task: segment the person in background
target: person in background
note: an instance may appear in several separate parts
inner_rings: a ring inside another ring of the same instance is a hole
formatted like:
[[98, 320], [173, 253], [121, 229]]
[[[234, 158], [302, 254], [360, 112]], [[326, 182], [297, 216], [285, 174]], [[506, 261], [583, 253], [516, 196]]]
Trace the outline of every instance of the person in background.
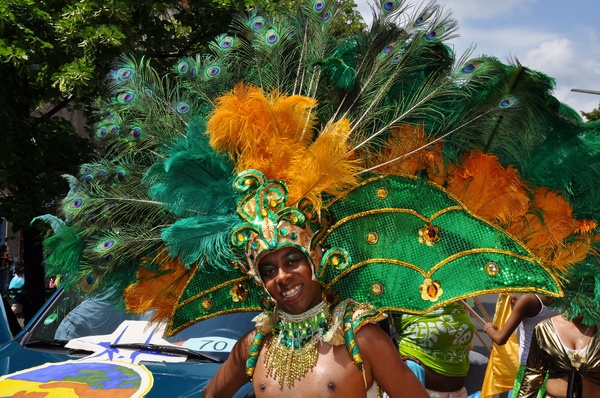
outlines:
[[600, 397], [600, 342], [597, 338], [597, 325], [584, 323], [581, 314], [570, 320], [568, 314], [560, 314], [542, 321], [535, 327], [532, 339], [525, 372], [517, 398], [535, 398], [543, 383], [544, 379], [548, 374], [545, 397], [560, 398], [587, 398]]
[[11, 305], [11, 308], [14, 314], [18, 314], [22, 312], [22, 291], [24, 284], [24, 266], [23, 261], [20, 260], [16, 262], [14, 269], [15, 274], [11, 280], [9, 286], [9, 294], [13, 297], [13, 301]]
[[402, 314], [394, 316], [394, 323], [397, 333], [396, 339], [400, 353], [409, 366], [426, 388], [430, 398], [466, 398], [468, 394], [464, 386], [470, 365], [469, 354], [475, 328], [470, 317], [460, 303], [452, 303], [423, 315]]
[[[595, 254], [572, 267], [563, 277], [563, 296], [554, 298], [551, 304], [560, 314], [539, 322], [534, 329], [524, 375], [517, 398], [535, 398], [546, 377], [546, 397], [563, 398], [591, 398], [600, 397], [600, 343], [597, 332], [600, 321], [600, 260]], [[594, 242], [595, 250], [600, 249], [600, 242]]]
[[0, 294], [3, 298], [7, 295], [9, 282], [10, 278], [10, 269], [13, 262], [13, 258], [8, 251], [7, 245], [3, 244], [0, 247]]
[[[534, 327], [542, 320], [558, 314], [558, 312], [548, 307], [551, 301], [551, 297], [528, 293], [517, 296], [512, 294], [513, 304], [513, 308], [511, 313], [505, 324], [499, 330], [491, 323], [484, 324], [483, 329], [493, 342], [499, 345], [504, 345], [508, 340], [514, 331], [518, 329], [519, 347], [518, 355], [520, 367], [515, 380], [514, 391], [519, 391], [524, 372]], [[544, 397], [545, 387], [542, 385], [538, 397]]]

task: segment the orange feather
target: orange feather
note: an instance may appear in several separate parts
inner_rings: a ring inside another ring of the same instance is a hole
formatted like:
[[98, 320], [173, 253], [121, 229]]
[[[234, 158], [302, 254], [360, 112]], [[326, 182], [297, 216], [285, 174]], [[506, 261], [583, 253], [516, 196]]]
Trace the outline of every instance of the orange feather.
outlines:
[[[534, 193], [534, 199], [530, 211], [519, 220], [509, 226], [508, 231], [524, 241], [531, 250], [548, 263], [552, 263], [558, 250], [562, 250], [565, 239], [571, 238], [581, 224], [573, 219], [571, 206], [559, 193], [552, 191], [547, 188], [537, 188]], [[553, 264], [563, 268], [567, 264]], [[564, 254], [559, 257], [564, 258]]]
[[228, 154], [236, 163], [235, 172], [251, 169], [260, 170], [267, 179], [284, 181], [288, 185], [289, 193], [288, 204], [294, 204], [303, 197], [310, 199], [317, 210], [322, 206], [321, 193], [340, 195], [346, 187], [357, 183], [356, 173], [360, 170], [349, 154], [348, 137], [350, 133], [350, 122], [345, 119], [330, 124], [317, 134], [312, 109], [317, 105], [314, 99], [297, 95], [285, 96], [275, 92], [265, 95], [261, 89], [250, 85], [238, 84], [231, 92], [219, 98], [207, 126], [207, 132], [210, 136], [210, 145], [217, 150]]
[[522, 216], [527, 212], [530, 200], [524, 183], [518, 174], [517, 170], [513, 167], [504, 168], [499, 162], [496, 157], [478, 152], [475, 152], [468, 156], [464, 163], [453, 170], [448, 182], [448, 190], [455, 195], [472, 211], [477, 215], [491, 222], [505, 226]]
[[156, 272], [145, 269], [142, 267], [138, 270], [136, 283], [128, 286], [125, 290], [124, 294], [126, 307], [129, 312], [141, 314], [151, 309], [154, 310], [151, 321], [158, 322], [165, 320], [170, 316], [179, 298], [181, 292], [183, 292], [185, 285], [192, 274], [192, 270], [185, 267], [176, 259], [172, 259], [163, 254], [161, 255], [161, 270]]
[[442, 156], [442, 146], [441, 142], [431, 143], [422, 127], [403, 124], [392, 128], [390, 132], [390, 137], [387, 144], [380, 152], [377, 156], [370, 160], [366, 167], [372, 167], [381, 164], [386, 164], [377, 168], [376, 172], [383, 174], [393, 174], [397, 175], [406, 174], [414, 175], [423, 170], [427, 170], [428, 178], [436, 183], [443, 184], [446, 174], [446, 170], [443, 163]]

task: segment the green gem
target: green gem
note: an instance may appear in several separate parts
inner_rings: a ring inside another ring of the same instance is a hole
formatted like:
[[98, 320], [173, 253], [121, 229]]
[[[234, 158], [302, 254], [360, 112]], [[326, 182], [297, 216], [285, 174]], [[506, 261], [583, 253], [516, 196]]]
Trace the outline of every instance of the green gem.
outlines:
[[290, 235], [290, 238], [294, 240], [297, 239], [297, 234], [294, 232], [293, 231]]

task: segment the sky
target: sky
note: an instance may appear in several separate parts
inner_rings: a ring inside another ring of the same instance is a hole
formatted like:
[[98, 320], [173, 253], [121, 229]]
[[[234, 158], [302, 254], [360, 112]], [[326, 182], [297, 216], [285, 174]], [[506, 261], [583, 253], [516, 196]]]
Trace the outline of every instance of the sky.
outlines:
[[[557, 98], [577, 111], [590, 111], [598, 107], [600, 100], [600, 95], [572, 92], [572, 88], [600, 91], [600, 1], [596, 0], [437, 0], [438, 4], [451, 11], [459, 26], [458, 33], [460, 37], [451, 40], [447, 43], [453, 45], [457, 54], [461, 55], [471, 46], [476, 46], [471, 58], [481, 55], [492, 55], [506, 63], [516, 59], [524, 66], [537, 70], [555, 79], [556, 87], [554, 94]], [[372, 15], [369, 5], [378, 0], [354, 0], [366, 22], [370, 23]], [[417, 5], [422, 3], [409, 1]]]

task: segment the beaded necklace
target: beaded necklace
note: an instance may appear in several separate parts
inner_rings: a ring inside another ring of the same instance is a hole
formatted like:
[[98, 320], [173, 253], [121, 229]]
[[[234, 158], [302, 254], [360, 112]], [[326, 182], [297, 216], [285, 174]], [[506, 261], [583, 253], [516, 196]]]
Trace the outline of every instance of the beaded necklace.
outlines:
[[316, 365], [318, 358], [318, 350], [324, 336], [328, 331], [331, 318], [330, 305], [324, 301], [311, 309], [299, 315], [293, 315], [278, 311], [278, 320], [274, 327], [271, 340], [266, 345], [265, 361], [268, 375], [279, 381], [280, 387], [283, 387], [284, 379], [288, 387], [292, 387], [295, 380], [299, 380], [311, 369]]

